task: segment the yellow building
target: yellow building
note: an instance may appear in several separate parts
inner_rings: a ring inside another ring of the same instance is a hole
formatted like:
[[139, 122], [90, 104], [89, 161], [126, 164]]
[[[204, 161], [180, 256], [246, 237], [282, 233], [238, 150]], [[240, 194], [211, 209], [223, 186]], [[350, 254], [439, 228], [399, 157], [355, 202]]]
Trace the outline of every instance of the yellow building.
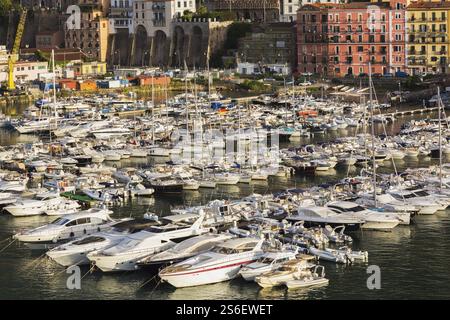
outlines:
[[91, 76], [104, 75], [107, 71], [107, 67], [106, 62], [99, 62], [96, 61], [92, 62], [82, 62], [74, 63], [73, 65], [74, 75], [77, 76]]
[[450, 22], [449, 18], [450, 14], [450, 2], [424, 2], [411, 2], [407, 9], [406, 34], [407, 44], [407, 65], [410, 74], [430, 73], [449, 73], [449, 56], [450, 42], [449, 38]]

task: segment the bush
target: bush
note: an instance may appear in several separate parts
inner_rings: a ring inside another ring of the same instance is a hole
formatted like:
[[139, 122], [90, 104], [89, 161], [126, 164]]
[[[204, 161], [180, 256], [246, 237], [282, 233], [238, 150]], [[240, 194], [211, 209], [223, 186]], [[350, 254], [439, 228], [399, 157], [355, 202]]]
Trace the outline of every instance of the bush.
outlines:
[[251, 91], [264, 91], [265, 87], [264, 83], [259, 81], [253, 80], [245, 80], [243, 83], [239, 84], [239, 87], [244, 90]]

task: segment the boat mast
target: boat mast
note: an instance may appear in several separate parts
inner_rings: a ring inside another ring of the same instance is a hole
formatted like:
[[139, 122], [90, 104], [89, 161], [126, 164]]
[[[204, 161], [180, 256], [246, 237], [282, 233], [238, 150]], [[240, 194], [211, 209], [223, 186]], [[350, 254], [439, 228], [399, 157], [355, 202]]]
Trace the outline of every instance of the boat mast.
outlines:
[[185, 72], [185, 103], [186, 121], [186, 130], [187, 136], [189, 133], [189, 120], [188, 103], [188, 98], [187, 94], [188, 92], [187, 81], [188, 69], [187, 65], [186, 60], [184, 60]]
[[152, 76], [152, 110], [151, 114], [152, 122], [152, 145], [156, 144], [155, 143], [155, 129], [154, 112], [155, 105], [154, 96], [154, 81], [155, 73], [153, 73]]
[[[56, 81], [55, 64], [55, 60], [54, 49], [52, 49], [52, 66], [53, 90], [53, 104], [55, 120], [55, 130], [57, 126], [57, 120], [56, 101]], [[50, 131], [49, 133], [50, 139], [50, 143], [51, 141], [51, 116], [50, 119], [49, 123], [50, 127]]]
[[376, 185], [376, 173], [375, 152], [375, 135], [374, 124], [373, 103], [373, 91], [372, 76], [371, 63], [369, 60], [369, 106], [371, 121], [372, 151], [372, 155], [373, 177], [373, 189], [374, 205], [376, 208], [377, 204]]
[[438, 107], [439, 135], [439, 173], [440, 189], [441, 193], [442, 191], [442, 132], [441, 125], [442, 127], [441, 120], [441, 110], [442, 102], [440, 94], [440, 89], [438, 85], [437, 89], [438, 97]]

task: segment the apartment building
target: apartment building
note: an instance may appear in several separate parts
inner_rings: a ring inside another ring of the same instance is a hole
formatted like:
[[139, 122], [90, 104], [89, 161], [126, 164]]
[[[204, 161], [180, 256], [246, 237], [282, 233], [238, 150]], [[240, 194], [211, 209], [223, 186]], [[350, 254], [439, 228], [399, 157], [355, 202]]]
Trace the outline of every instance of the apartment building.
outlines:
[[405, 71], [406, 67], [405, 38], [406, 21], [405, 16], [406, 0], [392, 0], [374, 3], [368, 2], [357, 2], [345, 4], [309, 4], [300, 8], [297, 15], [297, 39], [298, 71], [316, 73], [328, 76], [342, 77], [348, 75], [369, 74], [369, 62], [372, 74], [384, 74]]
[[436, 73], [449, 73], [449, 50], [450, 46], [449, 33], [450, 22], [448, 18], [450, 14], [450, 2], [413, 2], [407, 8], [407, 60], [409, 73], [416, 74], [429, 72]]
[[80, 5], [81, 11], [80, 28], [71, 28], [66, 25], [65, 32], [65, 44], [66, 48], [79, 48], [84, 54], [84, 55], [90, 59], [104, 62], [106, 60], [108, 45], [109, 23], [108, 18], [105, 18], [103, 12], [103, 8], [99, 6], [94, 6], [89, 4], [87, 5]]

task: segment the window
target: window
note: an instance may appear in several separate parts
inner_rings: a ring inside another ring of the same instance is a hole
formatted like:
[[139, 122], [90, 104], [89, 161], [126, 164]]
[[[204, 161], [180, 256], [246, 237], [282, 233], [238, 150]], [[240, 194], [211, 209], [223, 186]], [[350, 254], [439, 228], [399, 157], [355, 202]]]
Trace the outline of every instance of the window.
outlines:
[[77, 224], [77, 220], [74, 220], [70, 222], [65, 225], [67, 227], [75, 226]]

